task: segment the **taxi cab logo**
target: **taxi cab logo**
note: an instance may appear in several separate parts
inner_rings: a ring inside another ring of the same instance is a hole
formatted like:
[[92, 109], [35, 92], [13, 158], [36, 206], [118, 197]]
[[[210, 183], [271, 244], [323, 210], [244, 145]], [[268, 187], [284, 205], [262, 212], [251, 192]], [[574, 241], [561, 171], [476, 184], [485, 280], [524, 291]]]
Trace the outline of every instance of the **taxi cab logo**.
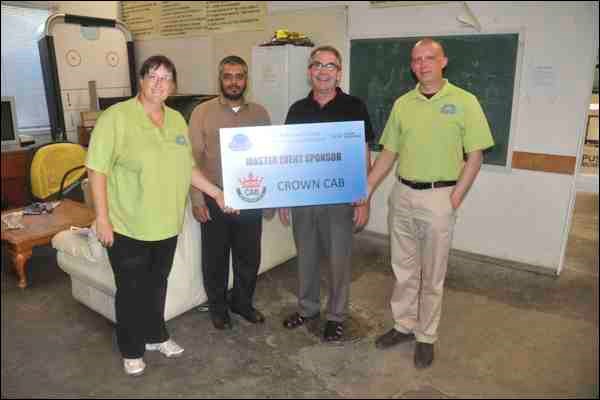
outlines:
[[242, 134], [238, 134], [234, 136], [229, 144], [229, 148], [233, 151], [244, 151], [250, 149], [251, 145], [251, 143], [249, 139], [246, 135]]
[[236, 192], [241, 199], [246, 202], [252, 203], [260, 201], [266, 193], [266, 186], [263, 186], [262, 183], [264, 178], [262, 177], [255, 176], [250, 172], [247, 177], [240, 178], [239, 180], [240, 186], [236, 190]]
[[184, 135], [182, 134], [181, 134], [177, 136], [175, 140], [176, 144], [181, 145], [187, 145], [187, 141]]

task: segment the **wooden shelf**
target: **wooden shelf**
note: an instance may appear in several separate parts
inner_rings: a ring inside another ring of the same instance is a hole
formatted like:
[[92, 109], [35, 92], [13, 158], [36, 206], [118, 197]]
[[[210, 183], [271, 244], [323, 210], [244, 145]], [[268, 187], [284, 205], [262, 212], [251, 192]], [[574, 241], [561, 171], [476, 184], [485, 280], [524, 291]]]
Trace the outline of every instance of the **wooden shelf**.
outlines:
[[20, 147], [16, 145], [2, 149], [1, 158], [1, 195], [3, 207], [20, 207], [26, 205], [30, 200], [28, 185], [29, 179], [30, 167], [34, 146]]
[[88, 147], [91, 136], [91, 133], [93, 129], [93, 127], [88, 127], [78, 126], [78, 143], [85, 147]]

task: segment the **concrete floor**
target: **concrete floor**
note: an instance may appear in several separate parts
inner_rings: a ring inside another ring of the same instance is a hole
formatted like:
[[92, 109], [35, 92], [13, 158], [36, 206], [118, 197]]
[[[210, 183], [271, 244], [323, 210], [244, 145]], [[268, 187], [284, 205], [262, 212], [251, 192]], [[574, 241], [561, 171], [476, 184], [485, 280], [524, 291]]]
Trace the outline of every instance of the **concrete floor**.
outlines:
[[414, 343], [409, 343], [384, 351], [374, 348], [374, 339], [392, 326], [389, 299], [394, 278], [389, 263], [389, 248], [385, 240], [366, 234], [356, 235], [349, 329], [351, 340], [341, 346], [323, 345], [315, 334], [320, 324], [287, 332], [281, 325], [282, 318], [295, 309], [296, 264], [293, 260], [259, 276], [255, 305], [266, 314], [267, 323], [255, 326], [233, 316], [234, 329], [224, 333], [213, 328], [207, 314], [194, 309], [168, 322], [172, 337], [186, 349], [182, 359], [166, 359], [155, 353], [146, 353], [147, 370], [141, 377], [128, 377], [123, 373], [121, 359], [113, 344], [112, 325], [105, 319], [72, 299], [68, 277], [56, 266], [54, 250], [45, 247], [35, 251], [29, 268], [32, 285], [24, 291], [16, 288], [16, 280], [3, 255], [1, 282], [2, 334], [2, 398], [27, 397], [250, 397], [337, 398], [341, 397], [420, 398], [549, 398], [598, 397], [598, 195], [579, 194], [564, 269], [559, 277], [546, 276], [498, 265], [491, 260], [477, 260], [452, 252], [446, 286], [443, 313], [433, 366], [425, 371], [413, 368]]

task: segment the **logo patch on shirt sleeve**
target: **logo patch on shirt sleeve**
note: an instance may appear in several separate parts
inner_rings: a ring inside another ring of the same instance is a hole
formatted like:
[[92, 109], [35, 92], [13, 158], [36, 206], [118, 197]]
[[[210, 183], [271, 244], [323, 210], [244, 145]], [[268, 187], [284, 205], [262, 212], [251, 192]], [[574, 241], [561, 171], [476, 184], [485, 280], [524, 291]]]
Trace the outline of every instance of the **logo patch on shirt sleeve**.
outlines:
[[182, 145], [186, 146], [187, 144], [187, 140], [185, 136], [186, 135], [181, 134], [177, 136], [175, 140], [176, 144]]
[[443, 114], [456, 114], [456, 106], [453, 104], [446, 104], [441, 107], [440, 112]]

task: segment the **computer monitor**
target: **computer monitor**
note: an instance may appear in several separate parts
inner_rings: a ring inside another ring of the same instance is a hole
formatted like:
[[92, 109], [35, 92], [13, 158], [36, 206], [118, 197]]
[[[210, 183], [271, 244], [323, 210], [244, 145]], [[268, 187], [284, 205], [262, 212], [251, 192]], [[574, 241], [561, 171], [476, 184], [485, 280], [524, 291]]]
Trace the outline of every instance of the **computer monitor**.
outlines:
[[1, 96], [1, 136], [2, 144], [14, 144], [18, 143], [18, 133], [16, 115], [15, 100], [14, 96]]

